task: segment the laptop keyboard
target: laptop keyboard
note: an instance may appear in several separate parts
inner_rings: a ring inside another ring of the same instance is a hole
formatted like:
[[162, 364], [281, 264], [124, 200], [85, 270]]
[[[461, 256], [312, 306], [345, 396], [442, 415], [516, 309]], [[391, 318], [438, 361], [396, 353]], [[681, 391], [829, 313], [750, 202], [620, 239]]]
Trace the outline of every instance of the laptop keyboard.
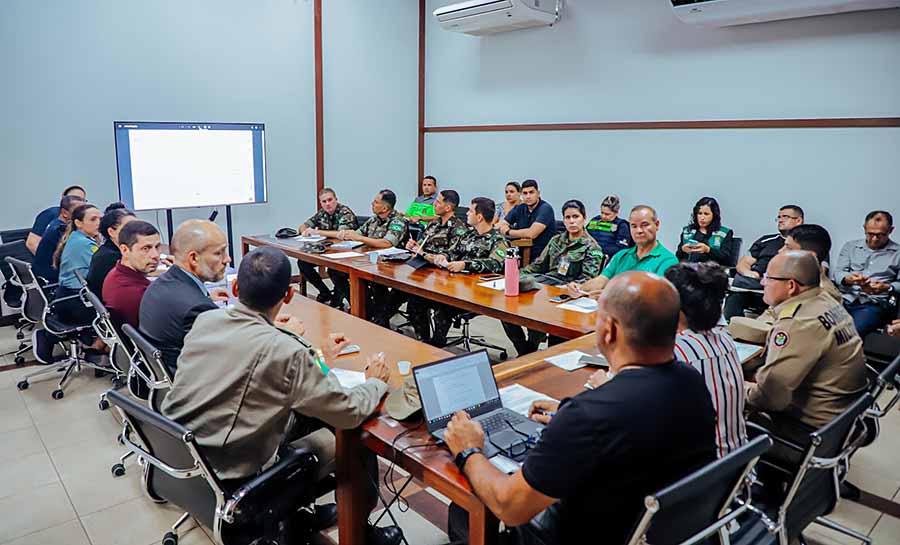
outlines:
[[514, 427], [519, 424], [527, 422], [527, 419], [518, 413], [509, 410], [505, 410], [477, 420], [488, 435], [505, 430], [511, 431], [510, 423]]

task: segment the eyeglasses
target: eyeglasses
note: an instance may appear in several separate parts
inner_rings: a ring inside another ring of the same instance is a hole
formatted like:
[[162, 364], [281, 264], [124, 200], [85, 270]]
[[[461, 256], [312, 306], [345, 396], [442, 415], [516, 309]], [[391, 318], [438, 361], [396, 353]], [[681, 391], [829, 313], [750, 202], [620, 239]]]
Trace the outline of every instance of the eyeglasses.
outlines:
[[889, 236], [889, 233], [880, 233], [866, 232], [865, 234], [867, 238], [878, 239], [885, 238]]
[[783, 215], [779, 215], [776, 217], [776, 221], [786, 220], [791, 219], [799, 219], [799, 216]]
[[767, 273], [763, 273], [763, 278], [764, 280], [785, 281], [796, 281], [795, 279], [787, 277], [783, 277], [771, 276]]
[[510, 429], [522, 437], [520, 440], [515, 441], [505, 448], [493, 442], [489, 434], [487, 434], [488, 442], [504, 455], [510, 458], [515, 458], [523, 455], [536, 444], [540, 436], [535, 436], [529, 435], [519, 430], [508, 420], [504, 420]]

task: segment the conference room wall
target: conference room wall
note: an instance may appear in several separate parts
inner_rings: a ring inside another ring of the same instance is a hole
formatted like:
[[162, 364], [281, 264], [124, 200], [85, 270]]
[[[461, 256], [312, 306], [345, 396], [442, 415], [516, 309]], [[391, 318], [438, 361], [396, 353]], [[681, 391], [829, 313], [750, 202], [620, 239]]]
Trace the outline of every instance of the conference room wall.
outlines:
[[417, 3], [409, 0], [378, 2], [355, 0], [325, 0], [323, 4], [323, 51], [325, 174], [325, 185], [335, 188], [341, 200], [363, 215], [371, 215], [370, 203], [375, 192], [383, 188], [393, 189], [398, 194], [398, 208], [404, 208], [416, 195], [417, 143], [417, 66], [418, 14]]
[[[900, 114], [900, 9], [848, 14], [719, 29], [684, 25], [673, 16], [668, 0], [567, 0], [563, 19], [553, 28], [530, 29], [480, 38], [444, 31], [428, 16], [426, 36], [426, 126], [578, 122], [893, 116]], [[809, 211], [809, 219], [829, 226], [836, 243], [861, 235], [862, 213], [881, 206], [900, 214], [900, 184], [896, 184], [900, 138], [897, 129], [750, 130], [427, 133], [425, 169], [461, 191], [465, 198], [486, 193], [499, 200], [505, 180], [533, 177], [541, 181], [548, 200], [558, 207], [568, 197], [580, 197], [595, 211], [606, 192], [621, 193], [625, 207], [640, 201], [659, 206], [664, 220], [663, 240], [671, 246], [697, 197], [711, 193], [721, 199], [726, 222], [748, 241], [773, 229], [774, 209], [782, 202], [797, 201]], [[447, 1], [428, 1], [429, 13]]]
[[[118, 198], [112, 120], [256, 121], [266, 123], [269, 204], [234, 206], [235, 247], [239, 251], [239, 234], [268, 231], [311, 214], [315, 208], [313, 2], [247, 2], [240, 0], [129, 2], [106, 0], [51, 2], [8, 0], [0, 3], [0, 71], [5, 82], [0, 87], [0, 117], [6, 126], [0, 133], [0, 160], [4, 203], [0, 224], [4, 229], [30, 225], [36, 211], [58, 201], [60, 189], [73, 182], [86, 185], [91, 201], [103, 205]], [[210, 215], [210, 208], [175, 211], [175, 221]], [[143, 213], [144, 218], [156, 222], [155, 213]], [[217, 221], [224, 229], [224, 208]], [[160, 214], [161, 226], [165, 231], [164, 214]]]

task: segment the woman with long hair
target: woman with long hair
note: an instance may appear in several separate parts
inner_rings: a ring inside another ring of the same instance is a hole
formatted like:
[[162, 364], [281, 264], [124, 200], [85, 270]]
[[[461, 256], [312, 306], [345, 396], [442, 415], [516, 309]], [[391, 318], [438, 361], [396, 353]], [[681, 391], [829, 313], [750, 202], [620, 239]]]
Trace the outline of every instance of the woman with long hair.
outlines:
[[496, 211], [493, 223], [497, 223], [508, 215], [514, 207], [522, 203], [521, 192], [521, 186], [518, 182], [512, 181], [508, 181], [505, 187], [504, 201], [496, 203]]
[[115, 264], [121, 257], [121, 253], [118, 247], [118, 233], [127, 223], [135, 219], [135, 214], [129, 210], [121, 203], [116, 202], [109, 205], [106, 209], [100, 221], [99, 230], [105, 241], [93, 255], [87, 277], [88, 287], [96, 296], [101, 297], [103, 282], [110, 271], [114, 268]]
[[[67, 227], [54, 255], [54, 263], [59, 269], [59, 285], [56, 291], [56, 299], [77, 294], [83, 286], [75, 275], [76, 271], [86, 278], [88, 273], [92, 257], [99, 247], [101, 212], [95, 205], [85, 204], [74, 209]], [[73, 298], [57, 305], [57, 310], [62, 321], [72, 325], [83, 325], [91, 322], [95, 313], [83, 304], [79, 298]]]
[[722, 225], [720, 208], [718, 202], [713, 197], [701, 197], [693, 207], [690, 223], [682, 229], [676, 255], [680, 261], [697, 262], [713, 261], [724, 266], [733, 266], [733, 233], [731, 229]]

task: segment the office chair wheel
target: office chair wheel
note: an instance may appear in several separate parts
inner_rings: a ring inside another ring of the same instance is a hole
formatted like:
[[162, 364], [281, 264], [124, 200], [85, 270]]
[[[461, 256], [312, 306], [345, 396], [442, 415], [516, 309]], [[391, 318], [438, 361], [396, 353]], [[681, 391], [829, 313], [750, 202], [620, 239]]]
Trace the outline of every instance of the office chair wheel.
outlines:
[[177, 545], [178, 541], [178, 535], [173, 532], [167, 532], [162, 540], [161, 545]]
[[114, 477], [120, 477], [125, 475], [126, 471], [124, 465], [120, 463], [114, 464], [111, 469], [111, 472]]
[[105, 399], [101, 399], [98, 404], [98, 408], [100, 411], [104, 411], [108, 409], [110, 406], [109, 402]]
[[63, 398], [64, 396], [64, 391], [60, 389], [58, 389], [53, 391], [51, 395], [53, 399], [58, 400]]
[[499, 353], [499, 357], [501, 361], [506, 361], [508, 358], [508, 354], [506, 351], [502, 351]]
[[121, 389], [125, 387], [127, 383], [127, 379], [123, 377], [117, 377], [112, 380], [112, 387], [115, 389]]
[[17, 383], [17, 388], [20, 390], [25, 390], [29, 388], [29, 384], [27, 380], [23, 380]]
[[[16, 335], [16, 339], [19, 340], [23, 340], [24, 338], [24, 334], [21, 332], [17, 332]], [[22, 348], [22, 346], [19, 347]]]
[[24, 357], [20, 355], [15, 357], [14, 362], [17, 365], [24, 365], [25, 361]]

